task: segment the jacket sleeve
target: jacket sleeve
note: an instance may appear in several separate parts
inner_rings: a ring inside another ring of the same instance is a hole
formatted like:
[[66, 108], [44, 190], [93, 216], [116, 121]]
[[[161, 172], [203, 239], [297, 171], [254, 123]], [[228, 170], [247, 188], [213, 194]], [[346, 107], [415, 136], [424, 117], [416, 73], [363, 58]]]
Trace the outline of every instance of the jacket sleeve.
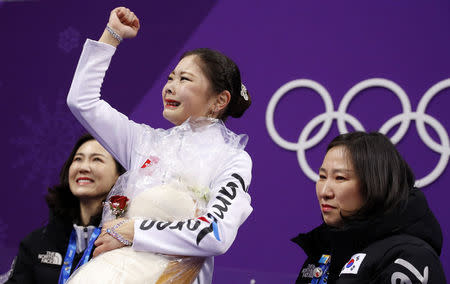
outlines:
[[25, 283], [23, 284], [31, 283], [35, 283], [33, 272], [34, 266], [35, 264], [33, 260], [36, 256], [32, 254], [26, 244], [22, 241], [20, 244], [18, 254], [14, 260], [11, 273], [8, 280], [5, 283], [11, 284], [16, 283]]
[[103, 80], [110, 63], [112, 57], [116, 50], [113, 46], [88, 39], [85, 43], [75, 73], [67, 99], [67, 104], [74, 115], [85, 128], [90, 133], [128, 170], [131, 166], [131, 150], [139, 132], [140, 125], [133, 122], [124, 115], [113, 108], [105, 101], [100, 98], [100, 91]]
[[410, 248], [408, 250], [404, 250], [398, 255], [377, 274], [379, 275], [373, 283], [426, 283], [431, 284], [446, 283], [444, 272], [438, 256], [430, 251], [429, 249], [420, 247]]
[[195, 219], [172, 222], [165, 222], [147, 219], [136, 219], [133, 246], [134, 250], [174, 255], [197, 256], [213, 256], [225, 253], [234, 241], [239, 228], [253, 210], [250, 204], [251, 198], [247, 192], [251, 177], [252, 162], [248, 154], [243, 151], [228, 161], [212, 185], [210, 198], [207, 208], [207, 213]]

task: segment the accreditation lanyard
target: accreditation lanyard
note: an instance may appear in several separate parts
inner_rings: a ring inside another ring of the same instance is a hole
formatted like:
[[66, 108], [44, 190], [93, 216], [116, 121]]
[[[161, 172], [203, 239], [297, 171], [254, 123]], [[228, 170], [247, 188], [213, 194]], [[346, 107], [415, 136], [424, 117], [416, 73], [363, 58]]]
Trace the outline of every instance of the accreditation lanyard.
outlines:
[[[70, 276], [71, 269], [76, 251], [76, 231], [74, 228], [71, 233], [68, 247], [60, 274], [58, 284], [65, 284]], [[95, 241], [101, 232], [101, 227], [95, 228], [91, 235], [87, 246], [84, 252], [82, 257], [75, 268], [74, 271], [80, 266], [88, 262]]]
[[330, 264], [331, 256], [329, 255], [322, 255], [319, 261], [319, 266], [315, 268], [313, 274], [313, 278], [311, 282], [311, 284], [322, 284], [327, 283], [329, 274], [328, 271]]

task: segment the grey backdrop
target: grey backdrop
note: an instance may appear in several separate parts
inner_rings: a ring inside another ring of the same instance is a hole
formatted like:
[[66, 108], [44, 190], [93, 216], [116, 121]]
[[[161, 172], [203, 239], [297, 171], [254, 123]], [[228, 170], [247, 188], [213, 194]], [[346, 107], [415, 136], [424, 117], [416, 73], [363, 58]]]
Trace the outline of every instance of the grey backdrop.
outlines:
[[[253, 160], [253, 179], [250, 190], [254, 212], [242, 227], [232, 248], [223, 256], [217, 257], [214, 283], [292, 283], [305, 257], [301, 250], [289, 242], [290, 238], [319, 224], [321, 220], [313, 183], [300, 169], [296, 154], [277, 145], [268, 134], [265, 118], [268, 103], [277, 89], [291, 80], [305, 78], [320, 83], [329, 91], [336, 110], [345, 93], [356, 84], [369, 78], [386, 78], [401, 86], [407, 95], [414, 111], [426, 91], [435, 84], [450, 77], [450, 1], [381, 0], [377, 1], [206, 1], [90, 1], [0, 1], [0, 81], [2, 136], [1, 145], [3, 192], [0, 214], [0, 273], [7, 271], [16, 253], [19, 242], [30, 231], [46, 223], [47, 209], [43, 198], [47, 187], [56, 184], [59, 171], [75, 140], [83, 131], [65, 106], [65, 99], [85, 38], [99, 39], [112, 9], [120, 4], [133, 9], [141, 20], [142, 28], [137, 38], [123, 42], [114, 58], [103, 87], [104, 98], [135, 121], [166, 128], [170, 126], [161, 116], [160, 92], [168, 74], [182, 52], [195, 47], [209, 47], [221, 50], [235, 60], [241, 69], [242, 77], [253, 98], [253, 105], [242, 119], [230, 119], [227, 124], [235, 132], [248, 134], [250, 139], [247, 149]], [[302, 130], [311, 119], [324, 112], [325, 108], [320, 96], [312, 90], [303, 88], [291, 91], [281, 99], [275, 110], [274, 120], [277, 131], [286, 140], [296, 142]], [[394, 93], [382, 88], [372, 88], [363, 91], [351, 101], [347, 112], [357, 118], [366, 130], [377, 130], [390, 118], [401, 113], [401, 105]], [[450, 275], [449, 231], [450, 227], [449, 192], [450, 175], [447, 164], [435, 182], [423, 188], [433, 210], [441, 224], [444, 235], [444, 246], [441, 258], [448, 279]], [[420, 179], [433, 170], [442, 155], [423, 143], [412, 120], [406, 134], [397, 145]], [[447, 136], [450, 129], [450, 117], [447, 109], [450, 104], [450, 89], [445, 89], [437, 94], [428, 105], [426, 113], [441, 123]], [[320, 166], [326, 145], [339, 131], [334, 121], [331, 129], [318, 145], [306, 151], [307, 161], [314, 171]], [[438, 144], [443, 143], [433, 127], [427, 126], [428, 133]], [[444, 156], [450, 153], [447, 146]]]

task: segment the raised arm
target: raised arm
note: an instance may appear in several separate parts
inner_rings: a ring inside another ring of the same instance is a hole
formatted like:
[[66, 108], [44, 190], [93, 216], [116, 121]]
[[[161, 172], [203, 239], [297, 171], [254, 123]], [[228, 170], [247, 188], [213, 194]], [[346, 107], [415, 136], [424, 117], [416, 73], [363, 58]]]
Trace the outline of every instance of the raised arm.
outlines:
[[130, 153], [137, 136], [139, 125], [131, 121], [124, 115], [117, 111], [100, 98], [100, 92], [104, 77], [117, 46], [120, 43], [119, 38], [131, 38], [136, 36], [139, 26], [139, 21], [135, 15], [123, 6], [112, 10], [108, 24], [99, 41], [86, 40], [72, 83], [67, 99], [68, 105], [72, 112], [79, 121], [125, 168], [130, 169], [131, 165]]

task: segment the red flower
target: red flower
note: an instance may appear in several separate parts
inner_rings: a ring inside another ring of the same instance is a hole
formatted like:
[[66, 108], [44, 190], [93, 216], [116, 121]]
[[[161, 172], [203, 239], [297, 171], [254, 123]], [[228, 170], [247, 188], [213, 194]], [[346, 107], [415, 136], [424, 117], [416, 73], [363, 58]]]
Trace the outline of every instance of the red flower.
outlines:
[[110, 208], [112, 212], [112, 214], [116, 216], [116, 218], [120, 217], [126, 211], [127, 207], [127, 202], [130, 200], [125, 196], [119, 195], [115, 195], [111, 197], [110, 196], [109, 202]]
[[113, 195], [109, 200], [114, 208], [119, 208], [123, 210], [126, 207], [127, 203], [129, 200], [126, 196], [118, 195]]

